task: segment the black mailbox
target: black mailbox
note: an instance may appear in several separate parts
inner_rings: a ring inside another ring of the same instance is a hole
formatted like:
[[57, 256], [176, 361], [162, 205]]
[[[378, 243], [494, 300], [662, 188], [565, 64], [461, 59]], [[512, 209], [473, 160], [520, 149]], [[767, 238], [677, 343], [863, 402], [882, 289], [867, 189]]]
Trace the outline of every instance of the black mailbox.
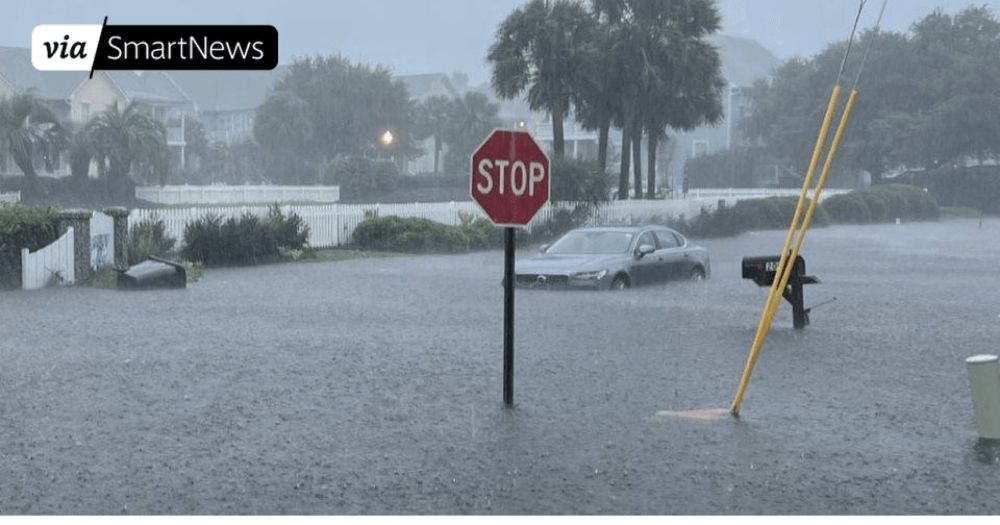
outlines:
[[[806, 269], [805, 260], [799, 255], [795, 261], [786, 288], [783, 292], [783, 297], [793, 306], [793, 323], [795, 329], [802, 329], [809, 324], [809, 316], [810, 310], [804, 307], [804, 301], [803, 286], [807, 284], [815, 284], [820, 282], [818, 278], [805, 275]], [[771, 287], [777, 274], [781, 256], [758, 256], [756, 257], [745, 257], [742, 261], [742, 278], [751, 280], [760, 287]]]

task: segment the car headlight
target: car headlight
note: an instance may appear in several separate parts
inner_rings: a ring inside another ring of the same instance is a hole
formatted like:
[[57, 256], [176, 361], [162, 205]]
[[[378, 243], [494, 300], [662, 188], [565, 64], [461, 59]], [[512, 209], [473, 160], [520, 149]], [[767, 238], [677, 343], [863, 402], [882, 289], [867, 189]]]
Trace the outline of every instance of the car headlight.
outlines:
[[606, 276], [608, 270], [600, 270], [602, 271], [586, 272], [581, 272], [573, 274], [573, 279], [582, 280], [599, 280]]

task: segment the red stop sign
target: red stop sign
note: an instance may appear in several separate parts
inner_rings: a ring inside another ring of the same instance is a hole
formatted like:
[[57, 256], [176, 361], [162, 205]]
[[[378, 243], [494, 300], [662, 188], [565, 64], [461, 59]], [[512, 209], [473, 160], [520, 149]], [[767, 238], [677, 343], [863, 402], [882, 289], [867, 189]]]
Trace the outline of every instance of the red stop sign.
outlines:
[[550, 164], [547, 155], [527, 132], [495, 130], [472, 155], [470, 194], [494, 224], [500, 226], [525, 226], [548, 201], [550, 193]]

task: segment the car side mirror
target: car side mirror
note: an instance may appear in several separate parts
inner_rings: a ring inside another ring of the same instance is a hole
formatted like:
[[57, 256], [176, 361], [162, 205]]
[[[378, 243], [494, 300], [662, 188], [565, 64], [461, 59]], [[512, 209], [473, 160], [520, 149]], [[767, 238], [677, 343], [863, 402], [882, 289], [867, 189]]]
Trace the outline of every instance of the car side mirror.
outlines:
[[538, 248], [538, 252], [541, 253], [545, 253], [551, 245], [549, 244], [543, 244]]
[[639, 259], [640, 259], [647, 255], [653, 253], [656, 249], [651, 245], [647, 244], [643, 244], [638, 247], [636, 254]]

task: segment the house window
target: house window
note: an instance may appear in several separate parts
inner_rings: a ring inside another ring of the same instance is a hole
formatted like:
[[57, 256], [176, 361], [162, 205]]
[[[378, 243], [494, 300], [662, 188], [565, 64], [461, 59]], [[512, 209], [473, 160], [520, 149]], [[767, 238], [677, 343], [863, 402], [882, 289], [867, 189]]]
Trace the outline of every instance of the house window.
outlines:
[[694, 140], [692, 144], [692, 157], [697, 158], [709, 154], [709, 141], [705, 140]]
[[89, 103], [81, 103], [80, 108], [80, 112], [81, 122], [85, 122], [89, 121], [90, 117], [90, 112], [91, 108]]

